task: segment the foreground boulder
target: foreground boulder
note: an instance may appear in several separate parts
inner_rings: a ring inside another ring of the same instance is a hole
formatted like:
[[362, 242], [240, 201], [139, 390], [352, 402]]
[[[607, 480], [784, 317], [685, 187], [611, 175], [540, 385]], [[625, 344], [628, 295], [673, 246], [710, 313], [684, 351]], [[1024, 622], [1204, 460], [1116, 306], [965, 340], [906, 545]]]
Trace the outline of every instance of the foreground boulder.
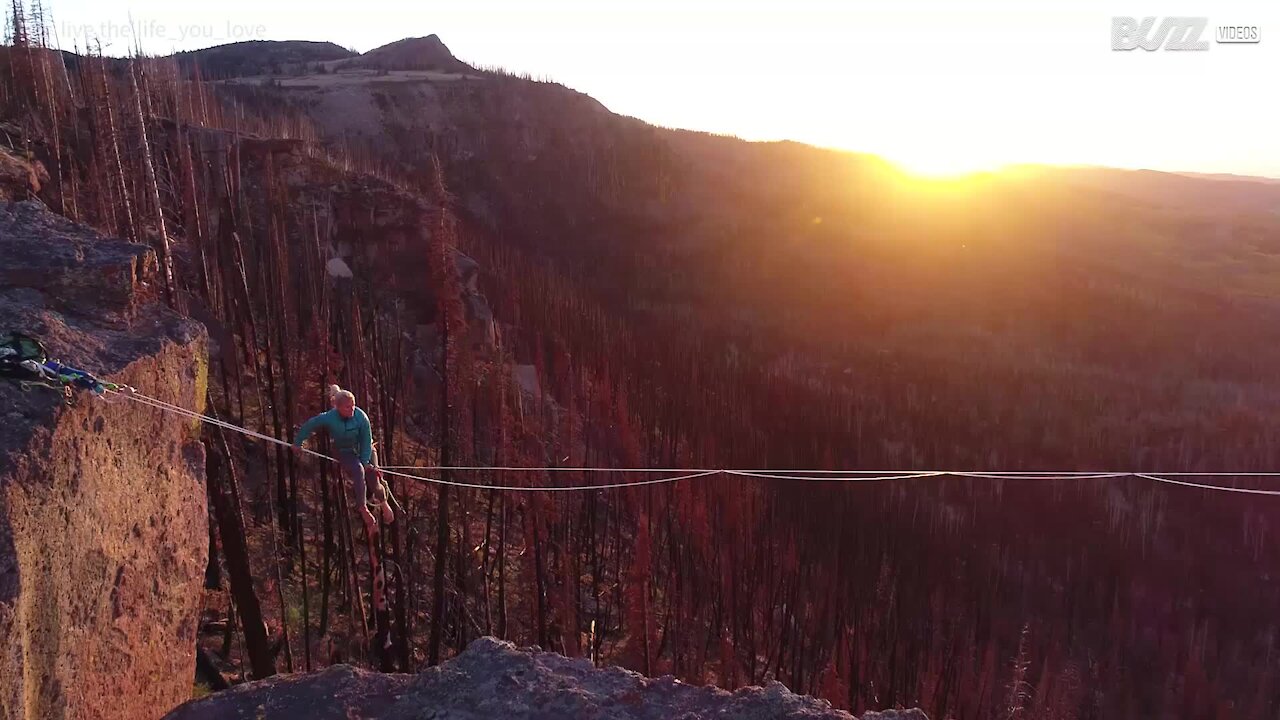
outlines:
[[[0, 719], [154, 719], [191, 695], [197, 618], [208, 545], [202, 447], [193, 424], [125, 400], [109, 403], [80, 392], [69, 406], [56, 391], [0, 379]], [[52, 357], [194, 410], [203, 408], [206, 342], [203, 329], [157, 303], [155, 255], [147, 247], [109, 239], [52, 213], [36, 202], [0, 203], [0, 330], [22, 331], [43, 338]]]
[[[619, 668], [597, 669], [584, 659], [569, 659], [553, 653], [522, 649], [492, 638], [480, 638], [456, 658], [416, 675], [382, 674], [340, 665], [308, 675], [281, 676], [240, 686], [185, 705], [166, 716], [166, 720], [272, 720], [290, 718], [313, 720], [429, 720], [542, 720], [561, 719], [676, 720], [733, 719], [752, 720], [852, 720], [852, 716], [814, 698], [794, 694], [778, 683], [731, 692], [684, 684], [670, 678], [651, 679]], [[912, 711], [865, 714], [862, 720], [927, 720], [922, 712]]]

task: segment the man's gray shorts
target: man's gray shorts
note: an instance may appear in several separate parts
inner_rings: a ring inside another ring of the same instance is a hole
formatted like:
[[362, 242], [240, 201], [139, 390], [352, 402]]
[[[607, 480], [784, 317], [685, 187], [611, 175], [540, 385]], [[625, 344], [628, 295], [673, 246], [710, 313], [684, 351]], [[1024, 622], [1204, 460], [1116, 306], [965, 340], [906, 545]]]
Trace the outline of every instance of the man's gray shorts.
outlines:
[[[365, 467], [354, 454], [342, 453], [339, 458], [342, 469], [350, 481], [351, 500], [358, 507], [369, 502], [366, 494]], [[378, 463], [376, 449], [371, 456], [370, 464], [375, 468]]]

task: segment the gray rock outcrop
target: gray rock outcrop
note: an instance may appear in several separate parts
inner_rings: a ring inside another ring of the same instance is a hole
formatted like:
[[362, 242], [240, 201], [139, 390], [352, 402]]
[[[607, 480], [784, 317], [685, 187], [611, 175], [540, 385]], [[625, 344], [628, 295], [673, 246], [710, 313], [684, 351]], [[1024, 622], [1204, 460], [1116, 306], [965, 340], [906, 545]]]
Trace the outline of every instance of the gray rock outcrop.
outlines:
[[[688, 685], [668, 677], [652, 679], [618, 668], [596, 669], [585, 659], [570, 659], [553, 653], [522, 649], [492, 638], [477, 639], [460, 656], [417, 675], [388, 675], [338, 665], [313, 674], [278, 677], [243, 685], [182, 706], [170, 713], [165, 720], [208, 720], [305, 718], [309, 720], [344, 720], [355, 717], [365, 720], [589, 720], [730, 720], [854, 720], [851, 715], [814, 698], [793, 694], [779, 683], [730, 691]], [[928, 720], [919, 710], [866, 713], [861, 720]]]

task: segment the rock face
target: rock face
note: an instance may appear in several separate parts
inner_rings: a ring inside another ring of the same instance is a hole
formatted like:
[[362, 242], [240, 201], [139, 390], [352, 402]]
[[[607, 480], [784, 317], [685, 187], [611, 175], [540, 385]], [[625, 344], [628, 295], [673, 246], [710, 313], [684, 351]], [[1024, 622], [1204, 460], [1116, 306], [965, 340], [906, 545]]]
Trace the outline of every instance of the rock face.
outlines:
[[[245, 166], [269, 164], [289, 190], [290, 205], [299, 214], [297, 227], [310, 227], [313, 222], [329, 232], [319, 238], [327, 254], [326, 273], [336, 281], [356, 279], [362, 282], [375, 282], [391, 296], [404, 301], [414, 313], [413, 323], [430, 321], [436, 305], [428, 261], [435, 211], [429, 201], [372, 176], [341, 172], [327, 162], [308, 156], [301, 141], [248, 139], [240, 142]], [[500, 340], [491, 307], [479, 285], [481, 266], [473, 259], [455, 248], [454, 258], [470, 339], [478, 351], [492, 350]], [[317, 240], [313, 236], [294, 238], [294, 242], [308, 246]]]
[[24, 160], [5, 148], [0, 146], [0, 200], [24, 200], [39, 193], [43, 183], [48, 181], [47, 171], [39, 162]]
[[[779, 683], [732, 692], [686, 685], [670, 678], [649, 679], [623, 669], [594, 669], [588, 661], [535, 650], [523, 650], [492, 638], [481, 638], [455, 659], [416, 675], [385, 675], [338, 665], [314, 674], [279, 677], [243, 685], [185, 705], [166, 716], [166, 720], [217, 720], [234, 718], [332, 720], [419, 720], [429, 718], [456, 720], [576, 720], [580, 719], [667, 720], [739, 719], [744, 720], [853, 720], [850, 714], [832, 709], [827, 702], [793, 694]], [[912, 711], [865, 714], [862, 720], [927, 720], [922, 712]]]
[[[203, 484], [203, 448], [192, 423], [119, 398], [114, 404], [79, 392], [69, 406], [55, 390], [23, 388], [0, 378], [0, 657], [0, 719], [153, 719], [191, 695], [197, 615], [207, 551], [206, 494]], [[51, 213], [37, 202], [0, 203], [0, 329], [23, 331], [43, 339], [52, 357], [191, 409], [203, 409], [207, 341], [202, 327], [169, 311], [154, 300], [155, 257], [147, 247], [108, 239]]]

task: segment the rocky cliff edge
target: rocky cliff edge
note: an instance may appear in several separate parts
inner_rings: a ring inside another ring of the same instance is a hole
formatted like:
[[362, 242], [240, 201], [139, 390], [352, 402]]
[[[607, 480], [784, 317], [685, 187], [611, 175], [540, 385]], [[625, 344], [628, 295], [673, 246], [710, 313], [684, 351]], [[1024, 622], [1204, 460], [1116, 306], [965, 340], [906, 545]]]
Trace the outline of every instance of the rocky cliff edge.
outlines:
[[[110, 403], [80, 392], [70, 405], [55, 391], [0, 379], [0, 719], [155, 719], [191, 695], [197, 615], [208, 545], [202, 447], [192, 424], [126, 400]], [[202, 409], [206, 374], [206, 338], [203, 327], [168, 310], [157, 298], [155, 256], [148, 247], [106, 238], [31, 202], [0, 202], [0, 331], [17, 330], [43, 338], [51, 357], [192, 409]]]

